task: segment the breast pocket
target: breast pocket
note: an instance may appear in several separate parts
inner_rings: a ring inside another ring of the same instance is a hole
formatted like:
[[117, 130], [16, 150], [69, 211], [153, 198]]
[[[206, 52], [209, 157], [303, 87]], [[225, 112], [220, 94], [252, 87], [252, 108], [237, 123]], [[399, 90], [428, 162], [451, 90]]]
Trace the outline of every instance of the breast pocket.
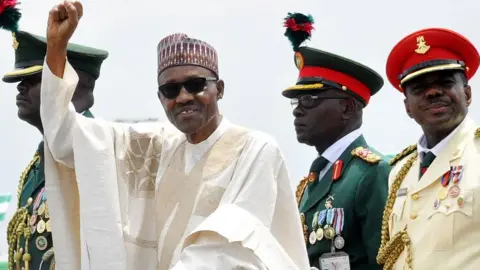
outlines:
[[474, 192], [466, 190], [466, 191], [461, 192], [459, 196], [454, 198], [449, 197], [440, 202], [438, 206], [433, 206], [427, 215], [427, 229], [426, 231], [428, 235], [427, 240], [431, 243], [428, 245], [435, 251], [448, 251], [453, 249], [456, 242], [462, 242], [460, 238], [468, 237], [467, 231], [473, 222], [473, 212]]
[[403, 218], [405, 205], [407, 196], [399, 196], [395, 201], [394, 205], [392, 209], [392, 213], [390, 219], [390, 231], [392, 235], [399, 231], [403, 229]]

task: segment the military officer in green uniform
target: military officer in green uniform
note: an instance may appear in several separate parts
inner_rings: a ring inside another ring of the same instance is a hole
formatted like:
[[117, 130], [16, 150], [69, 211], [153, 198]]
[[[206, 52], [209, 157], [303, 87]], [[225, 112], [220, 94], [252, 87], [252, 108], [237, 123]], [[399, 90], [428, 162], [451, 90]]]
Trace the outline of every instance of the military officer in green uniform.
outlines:
[[[52, 234], [48, 204], [48, 195], [45, 189], [45, 180], [43, 164], [43, 140], [39, 145], [32, 160], [21, 175], [17, 192], [18, 198], [18, 209], [9, 223], [7, 231], [9, 250], [9, 269], [54, 269], [54, 260]], [[43, 130], [40, 115], [40, 92], [42, 76], [42, 68], [46, 52], [46, 39], [23, 31], [14, 31], [15, 69], [3, 75], [3, 81], [7, 83], [18, 83], [17, 87], [18, 91], [16, 102], [18, 109], [18, 118], [37, 128], [43, 135]], [[95, 83], [99, 76], [102, 62], [108, 57], [108, 52], [75, 44], [69, 44], [67, 54], [68, 59], [79, 75], [80, 80], [73, 98], [72, 102], [77, 112], [89, 117], [94, 117], [89, 110], [93, 105], [94, 101], [93, 94]]]
[[296, 192], [307, 250], [312, 269], [359, 269], [372, 270], [381, 268], [375, 261], [380, 242], [381, 221], [388, 190], [388, 176], [390, 167], [383, 156], [367, 144], [361, 130], [363, 108], [369, 103], [370, 97], [379, 91], [383, 85], [383, 80], [380, 75], [368, 67], [337, 55], [309, 47], [299, 45], [309, 38], [313, 27], [313, 19], [309, 16], [297, 13], [291, 13], [285, 18], [286, 35], [292, 43], [295, 53], [294, 59], [300, 73], [296, 85], [288, 88], [281, 93], [290, 100], [293, 107], [294, 123], [298, 142], [315, 147], [319, 155], [313, 162], [308, 176], [300, 182]]

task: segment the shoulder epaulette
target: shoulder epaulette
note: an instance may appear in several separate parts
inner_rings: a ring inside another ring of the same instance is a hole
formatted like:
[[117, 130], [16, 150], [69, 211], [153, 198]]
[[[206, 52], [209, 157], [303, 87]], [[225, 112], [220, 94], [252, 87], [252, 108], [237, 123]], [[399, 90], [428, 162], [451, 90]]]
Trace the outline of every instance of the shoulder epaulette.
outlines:
[[480, 138], [480, 128], [477, 128], [475, 132], [475, 136], [476, 138]]
[[389, 161], [389, 165], [392, 166], [402, 159], [410, 154], [417, 149], [417, 145], [415, 144], [409, 146], [403, 150], [393, 158]]
[[363, 147], [358, 147], [353, 150], [352, 150], [351, 154], [354, 156], [356, 156], [366, 161], [366, 162], [374, 164], [379, 162], [381, 159], [381, 157], [368, 149]]

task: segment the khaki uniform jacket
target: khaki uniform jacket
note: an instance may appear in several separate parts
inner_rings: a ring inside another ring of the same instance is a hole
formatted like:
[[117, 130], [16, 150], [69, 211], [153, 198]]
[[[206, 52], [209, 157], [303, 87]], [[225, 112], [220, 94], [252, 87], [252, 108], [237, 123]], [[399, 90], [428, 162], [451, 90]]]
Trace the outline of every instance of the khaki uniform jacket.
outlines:
[[[420, 162], [418, 157], [408, 172], [399, 189], [392, 211], [389, 224], [390, 238], [398, 232], [406, 228], [411, 241], [412, 269], [416, 270], [435, 269], [435, 270], [450, 269], [475, 270], [480, 268], [480, 137], [480, 132], [472, 120], [467, 118], [461, 125], [456, 133], [433, 162], [423, 176], [419, 179]], [[465, 167], [457, 185], [452, 179], [445, 189], [440, 182], [445, 173], [460, 165]], [[403, 166], [414, 153], [413, 153], [400, 160], [392, 170], [389, 177], [389, 189]], [[404, 249], [397, 261], [394, 269], [406, 269], [406, 249]], [[454, 194], [454, 189], [460, 190], [459, 194]], [[445, 199], [445, 191], [449, 191]]]

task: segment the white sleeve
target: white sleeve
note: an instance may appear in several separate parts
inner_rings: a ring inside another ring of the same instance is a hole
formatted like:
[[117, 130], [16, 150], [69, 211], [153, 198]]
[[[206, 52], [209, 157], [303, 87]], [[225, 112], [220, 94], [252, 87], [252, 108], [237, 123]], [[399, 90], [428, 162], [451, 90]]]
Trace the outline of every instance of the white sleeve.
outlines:
[[43, 67], [41, 90], [41, 101], [40, 112], [44, 133], [44, 138], [54, 159], [58, 162], [70, 168], [74, 168], [74, 157], [73, 153], [74, 133], [75, 129], [80, 128], [90, 131], [89, 136], [109, 136], [103, 132], [99, 132], [102, 134], [95, 134], [96, 127], [101, 127], [104, 131], [107, 126], [107, 134], [108, 132], [108, 122], [89, 118], [77, 113], [71, 101], [79, 79], [76, 72], [67, 60], [66, 62], [63, 79], [56, 76], [52, 73], [45, 60]]
[[[185, 249], [183, 250], [179, 260], [172, 270], [195, 269], [251, 269], [259, 270], [274, 269], [299, 270], [299, 269], [268, 229], [262, 222], [247, 211], [233, 204], [229, 204], [220, 207], [195, 229], [186, 239], [184, 243]], [[197, 265], [199, 265], [206, 268], [198, 268]]]
[[266, 266], [261, 261], [254, 253], [251, 249], [247, 249], [242, 246], [241, 242], [235, 242], [229, 243], [226, 238], [223, 237], [214, 232], [205, 232], [201, 232], [196, 239], [195, 243], [189, 246], [183, 250], [179, 262], [171, 270], [184, 270], [197, 269], [195, 270], [230, 269], [259, 270], [267, 270]]

